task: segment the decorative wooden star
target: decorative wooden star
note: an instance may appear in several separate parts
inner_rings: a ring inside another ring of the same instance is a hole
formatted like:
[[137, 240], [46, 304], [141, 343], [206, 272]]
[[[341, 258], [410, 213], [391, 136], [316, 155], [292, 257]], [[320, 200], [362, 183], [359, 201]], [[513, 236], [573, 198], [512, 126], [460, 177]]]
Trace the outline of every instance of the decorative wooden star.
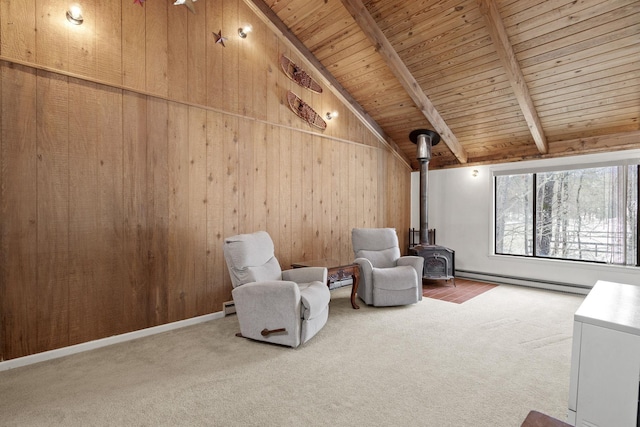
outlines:
[[174, 4], [175, 5], [185, 5], [191, 12], [195, 14], [196, 13], [195, 8], [193, 3], [198, 0], [176, 0]]
[[143, 4], [145, 0], [134, 0], [133, 4], [134, 3], [135, 4], [137, 3], [141, 5], [139, 6], [143, 6]]
[[213, 33], [213, 34], [216, 39], [216, 44], [220, 44], [224, 47], [226, 47], [224, 43], [227, 39], [226, 37], [222, 37], [221, 30], [216, 34], [217, 33]]

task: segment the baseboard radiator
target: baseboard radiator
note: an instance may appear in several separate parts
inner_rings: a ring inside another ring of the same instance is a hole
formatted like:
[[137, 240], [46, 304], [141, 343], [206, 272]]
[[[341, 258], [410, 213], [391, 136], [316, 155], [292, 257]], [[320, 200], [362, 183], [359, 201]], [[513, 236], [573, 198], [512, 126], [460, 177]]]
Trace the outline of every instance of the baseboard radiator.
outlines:
[[456, 278], [463, 278], [499, 284], [503, 284], [516, 285], [539, 288], [563, 292], [586, 295], [590, 291], [591, 287], [563, 282], [559, 282], [514, 276], [467, 270], [456, 269], [455, 274]]

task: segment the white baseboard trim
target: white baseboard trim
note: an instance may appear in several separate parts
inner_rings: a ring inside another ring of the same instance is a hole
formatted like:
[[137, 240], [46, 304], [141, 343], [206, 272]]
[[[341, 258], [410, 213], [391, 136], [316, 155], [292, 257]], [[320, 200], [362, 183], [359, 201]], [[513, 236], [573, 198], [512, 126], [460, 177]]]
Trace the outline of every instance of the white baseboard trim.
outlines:
[[179, 321], [118, 335], [61, 348], [18, 358], [0, 362], [0, 371], [4, 371], [66, 356], [136, 339], [145, 337], [181, 328], [221, 318], [225, 316], [224, 312], [217, 312], [209, 314]]
[[481, 272], [466, 270], [456, 270], [455, 275], [457, 277], [482, 281], [491, 283], [515, 285], [531, 287], [570, 293], [586, 295], [592, 288], [583, 286], [561, 282], [557, 282], [534, 279], [512, 276]]

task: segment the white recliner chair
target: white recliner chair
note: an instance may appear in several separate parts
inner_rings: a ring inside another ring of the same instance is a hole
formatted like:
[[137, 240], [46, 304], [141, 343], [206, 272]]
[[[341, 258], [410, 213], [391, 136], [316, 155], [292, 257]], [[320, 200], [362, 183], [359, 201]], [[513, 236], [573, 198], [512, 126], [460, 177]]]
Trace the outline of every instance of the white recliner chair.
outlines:
[[360, 280], [357, 292], [359, 297], [368, 305], [381, 306], [391, 306], [406, 305], [416, 303], [422, 299], [422, 278], [424, 258], [416, 256], [401, 256], [396, 230], [392, 228], [353, 228], [352, 233], [352, 243], [356, 262], [360, 267]]
[[298, 268], [282, 271], [278, 261], [274, 254], [274, 243], [267, 232], [260, 231], [252, 234], [242, 234], [226, 238], [224, 243], [223, 250], [233, 287], [232, 294], [240, 327], [240, 332], [243, 337], [292, 347], [297, 347], [310, 339], [325, 325], [328, 318], [330, 294], [327, 284], [327, 269], [319, 267]]

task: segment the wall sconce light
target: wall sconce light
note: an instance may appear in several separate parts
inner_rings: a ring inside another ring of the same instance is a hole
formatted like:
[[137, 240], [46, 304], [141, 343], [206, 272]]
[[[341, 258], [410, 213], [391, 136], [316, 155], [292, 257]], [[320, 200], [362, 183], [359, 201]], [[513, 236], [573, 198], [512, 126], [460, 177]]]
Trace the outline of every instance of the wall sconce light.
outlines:
[[238, 34], [240, 38], [246, 38], [248, 33], [252, 31], [252, 27], [249, 25], [247, 25], [238, 29]]
[[473, 177], [477, 177], [479, 173], [480, 172], [476, 169], [472, 170], [472, 175]]
[[325, 116], [326, 119], [329, 120], [338, 116], [338, 112], [334, 112], [336, 111], [332, 112], [327, 112]]
[[83, 22], [83, 18], [81, 8], [77, 5], [72, 5], [66, 13], [66, 17], [69, 22], [74, 25], [81, 25]]

